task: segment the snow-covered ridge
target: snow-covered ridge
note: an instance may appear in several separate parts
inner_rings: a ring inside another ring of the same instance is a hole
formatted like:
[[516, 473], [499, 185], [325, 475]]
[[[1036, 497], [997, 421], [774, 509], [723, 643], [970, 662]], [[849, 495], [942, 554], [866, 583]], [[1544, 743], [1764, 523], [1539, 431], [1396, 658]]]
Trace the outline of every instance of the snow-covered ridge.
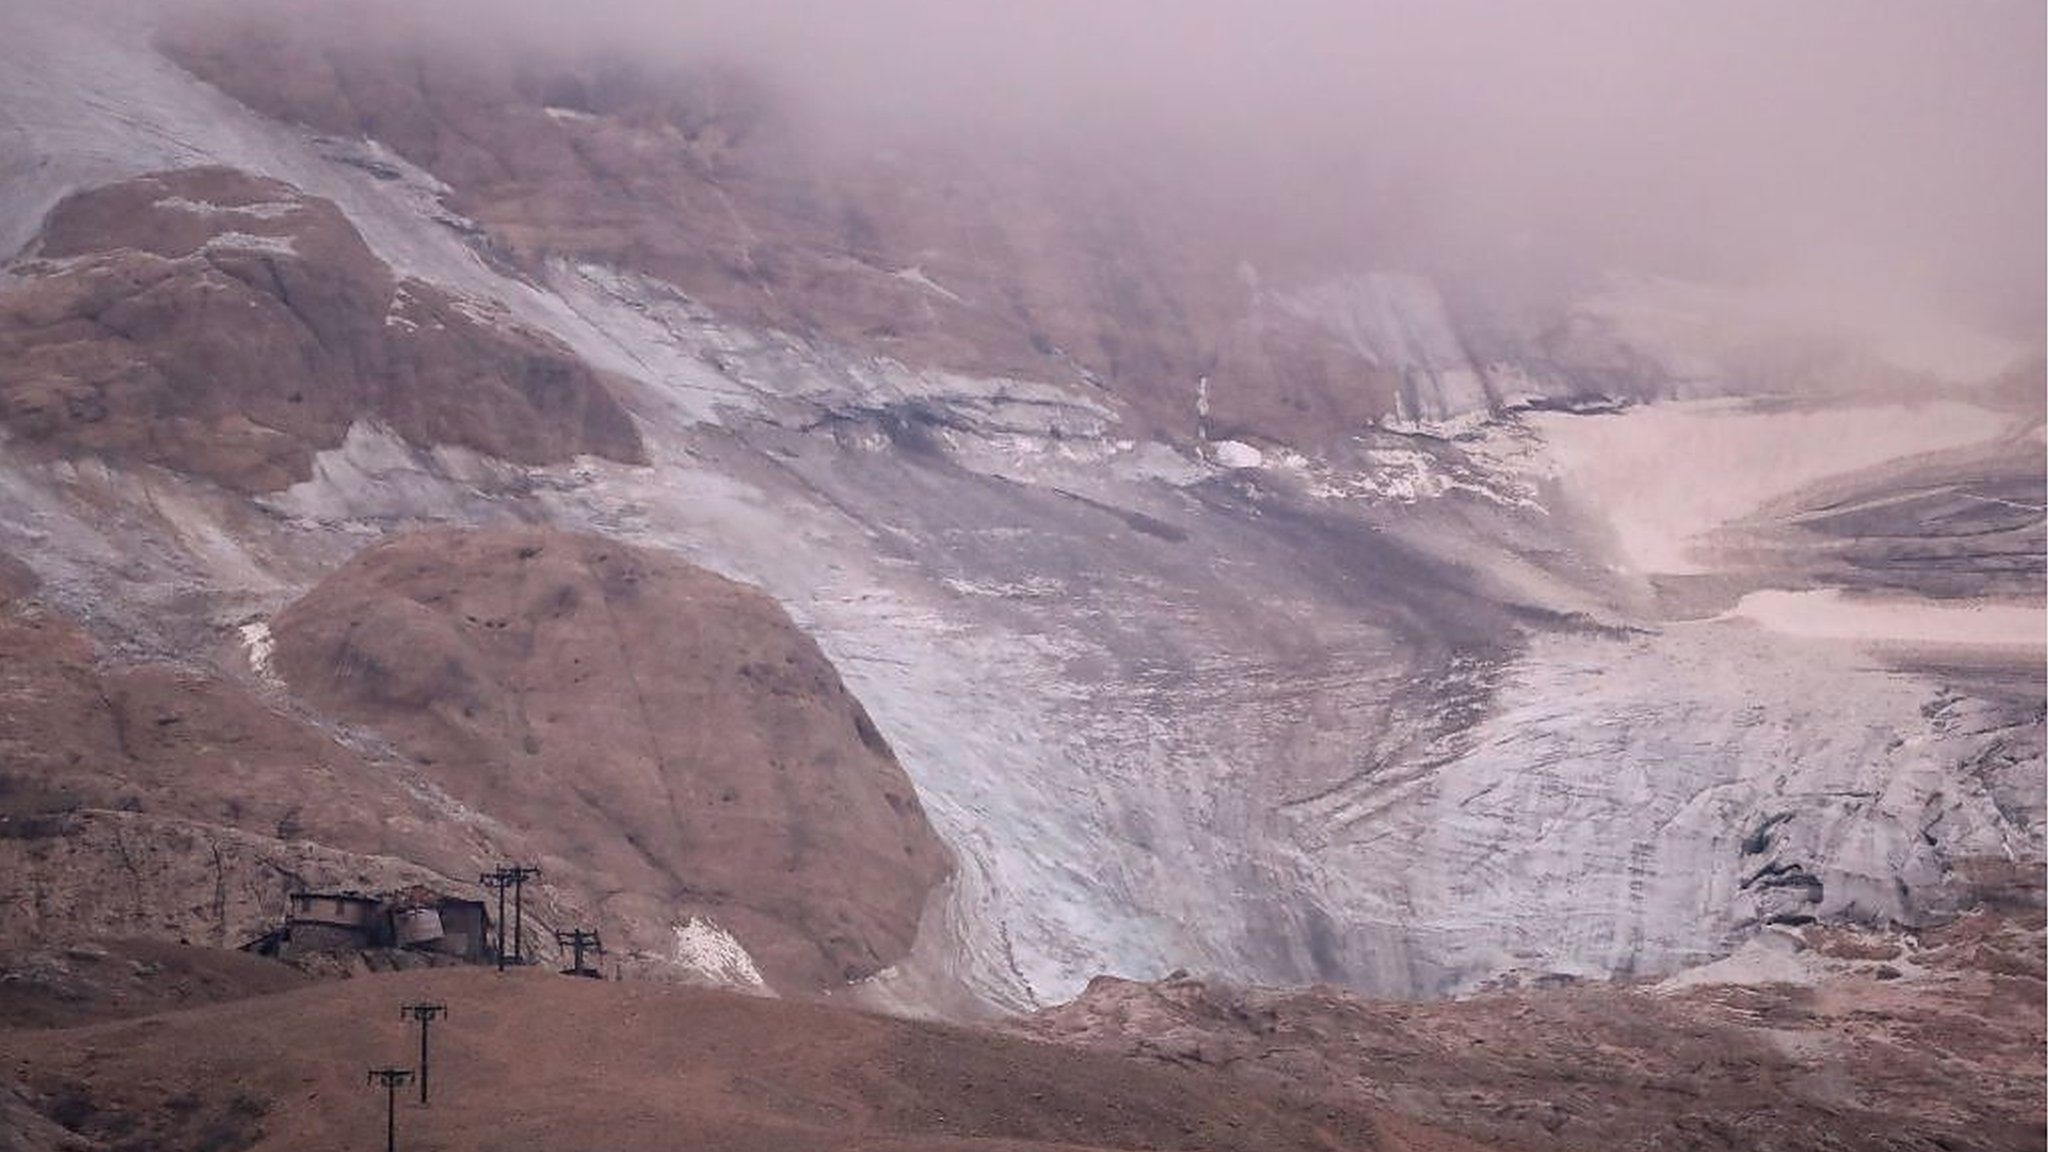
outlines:
[[208, 238], [202, 246], [202, 250], [226, 250], [263, 253], [284, 256], [295, 256], [299, 254], [291, 236], [280, 236], [258, 235], [233, 231], [219, 232]]
[[153, 201], [155, 207], [205, 216], [222, 215], [240, 215], [262, 220], [280, 219], [302, 212], [305, 205], [292, 202], [265, 202], [240, 205], [222, 205], [180, 196], [167, 196]]

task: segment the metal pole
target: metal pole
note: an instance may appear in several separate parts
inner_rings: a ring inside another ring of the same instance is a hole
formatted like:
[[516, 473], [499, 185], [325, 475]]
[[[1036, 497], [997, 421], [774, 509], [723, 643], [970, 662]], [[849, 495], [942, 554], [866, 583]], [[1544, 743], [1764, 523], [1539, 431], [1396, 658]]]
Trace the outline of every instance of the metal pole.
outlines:
[[504, 970], [507, 954], [505, 943], [505, 888], [510, 887], [513, 891], [513, 914], [514, 924], [512, 952], [517, 962], [524, 964], [526, 960], [523, 950], [523, 885], [526, 880], [539, 877], [542, 871], [536, 866], [512, 864], [499, 866], [495, 871], [481, 876], [480, 883], [498, 890], [498, 953], [497, 966], [500, 973]]
[[524, 952], [523, 917], [523, 885], [527, 880], [538, 878], [542, 873], [538, 866], [513, 864], [501, 869], [501, 873], [512, 882], [514, 894], [514, 938], [513, 945], [515, 961], [523, 965], [527, 962]]
[[396, 1152], [395, 1103], [397, 1088], [411, 1080], [413, 1074], [411, 1069], [394, 1067], [368, 1069], [368, 1082], [374, 1084], [380, 1083], [387, 1088], [387, 1119], [386, 1152]]
[[433, 1002], [415, 1002], [402, 1005], [402, 1015], [418, 1021], [420, 1028], [420, 1059], [418, 1080], [420, 1105], [429, 1104], [429, 1030], [432, 1020], [447, 1015], [447, 1008], [444, 1004]]
[[514, 936], [513, 943], [515, 960], [522, 965], [526, 962], [523, 951], [523, 885], [525, 878], [525, 869], [515, 867], [511, 874], [514, 881]]
[[565, 970], [565, 974], [602, 978], [600, 971], [587, 967], [585, 961], [586, 955], [593, 953], [600, 956], [604, 955], [605, 951], [598, 931], [579, 929], [570, 930], [556, 930], [554, 934], [557, 943], [573, 950], [572, 969]]
[[498, 895], [498, 913], [496, 921], [496, 966], [498, 971], [503, 973], [505, 965], [505, 889], [509, 881], [506, 869], [501, 867], [494, 872], [481, 874], [478, 883], [488, 888], [496, 888]]

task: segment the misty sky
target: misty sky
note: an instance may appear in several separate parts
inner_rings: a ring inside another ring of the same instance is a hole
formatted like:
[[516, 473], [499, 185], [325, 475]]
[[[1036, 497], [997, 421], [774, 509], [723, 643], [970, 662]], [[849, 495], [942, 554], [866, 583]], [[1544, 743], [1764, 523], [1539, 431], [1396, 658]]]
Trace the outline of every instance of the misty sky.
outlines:
[[[1174, 179], [1256, 190], [1263, 202], [1339, 233], [1370, 223], [1460, 269], [1553, 261], [1806, 285], [1823, 292], [1911, 293], [2024, 333], [2041, 329], [2048, 192], [2047, 6], [2038, 0], [1265, 0], [576, 0], [524, 0], [526, 22], [555, 41], [574, 33], [692, 61], [708, 55], [771, 71], [810, 116], [852, 140], [1062, 141], [1172, 158]], [[488, 3], [486, 26], [504, 28], [516, 3]]]

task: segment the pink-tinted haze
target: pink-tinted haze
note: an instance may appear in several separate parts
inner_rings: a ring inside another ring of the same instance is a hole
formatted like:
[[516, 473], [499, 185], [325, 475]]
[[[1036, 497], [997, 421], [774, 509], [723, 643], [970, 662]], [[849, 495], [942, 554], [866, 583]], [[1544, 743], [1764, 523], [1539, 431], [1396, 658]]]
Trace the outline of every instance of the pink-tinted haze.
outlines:
[[677, 61], [717, 60], [764, 73], [821, 139], [860, 149], [937, 141], [963, 149], [1070, 148], [1267, 221], [1294, 244], [1368, 253], [1380, 263], [1534, 289], [1609, 267], [1796, 288], [1855, 309], [1866, 298], [1888, 313], [1921, 304], [2037, 344], [2042, 328], [2048, 205], [2048, 8], [2038, 0], [1266, 0], [448, 0], [434, 10], [465, 40], [512, 30]]

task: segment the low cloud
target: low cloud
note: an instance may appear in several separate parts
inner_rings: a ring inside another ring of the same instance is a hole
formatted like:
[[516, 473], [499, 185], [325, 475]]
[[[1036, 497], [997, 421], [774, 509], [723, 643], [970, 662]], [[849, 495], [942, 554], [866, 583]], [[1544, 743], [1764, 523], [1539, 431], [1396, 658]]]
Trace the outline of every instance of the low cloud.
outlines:
[[1710, 4], [1654, 0], [1276, 0], [1259, 6], [1227, 0], [582, 0], [449, 1], [444, 25], [467, 38], [478, 28], [698, 64], [710, 60], [765, 74], [803, 118], [839, 146], [1062, 149], [1149, 174], [1153, 182], [1269, 217], [1277, 230], [1358, 258], [1447, 275], [1542, 286], [1609, 269], [1794, 286], [1805, 296], [1894, 311], [1925, 305], [2037, 341], [2043, 322], [2048, 84], [2043, 81], [2048, 19], [2040, 0], [1731, 0]]

